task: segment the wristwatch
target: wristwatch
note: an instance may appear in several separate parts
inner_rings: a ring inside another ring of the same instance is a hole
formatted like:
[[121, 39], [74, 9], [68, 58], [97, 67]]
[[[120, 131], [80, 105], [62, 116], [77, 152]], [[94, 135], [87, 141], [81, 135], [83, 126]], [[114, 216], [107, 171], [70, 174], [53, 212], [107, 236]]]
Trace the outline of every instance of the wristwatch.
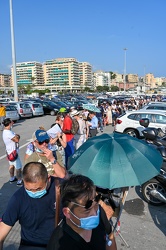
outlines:
[[51, 162], [51, 164], [57, 164], [55, 163], [57, 162], [55, 158], [54, 161]]

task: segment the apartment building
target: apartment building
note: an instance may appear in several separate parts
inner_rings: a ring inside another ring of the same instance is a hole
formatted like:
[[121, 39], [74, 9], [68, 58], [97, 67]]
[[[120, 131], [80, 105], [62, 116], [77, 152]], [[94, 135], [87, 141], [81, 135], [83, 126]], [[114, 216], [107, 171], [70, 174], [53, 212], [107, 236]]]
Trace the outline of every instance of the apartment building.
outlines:
[[115, 86], [118, 84], [116, 83], [123, 82], [123, 75], [118, 73], [115, 73], [114, 71], [115, 76], [116, 75], [115, 79], [110, 80], [112, 81], [112, 84], [110, 84]]
[[100, 70], [98, 71], [97, 71], [93, 73], [94, 85], [95, 87], [100, 86], [110, 86], [110, 73], [107, 72], [107, 73], [101, 70]]
[[92, 67], [89, 63], [85, 62], [79, 62], [79, 68], [80, 84], [82, 88], [87, 87], [91, 88], [92, 86]]
[[9, 74], [0, 74], [0, 86], [3, 87], [11, 87], [12, 86], [11, 83], [11, 75]]
[[55, 59], [46, 61], [43, 65], [44, 79], [44, 81], [46, 86], [55, 86], [57, 91], [58, 90], [62, 91], [65, 90], [78, 90], [81, 88], [80, 85], [79, 65], [79, 62], [74, 58], [59, 58]]
[[155, 83], [156, 87], [162, 86], [163, 83], [166, 83], [166, 78], [164, 77], [156, 77], [155, 79]]
[[155, 88], [156, 86], [154, 75], [151, 73], [149, 73], [145, 75], [145, 81], [146, 85], [147, 85], [151, 88]]
[[129, 83], [138, 83], [139, 79], [137, 74], [129, 74], [127, 75], [126, 76], [126, 81]]
[[[16, 66], [17, 84], [20, 85], [40, 85], [44, 85], [44, 81], [43, 72], [42, 63], [37, 62], [33, 61], [29, 62], [27, 62], [17, 63]], [[12, 81], [12, 85], [13, 83], [13, 66], [11, 69]]]

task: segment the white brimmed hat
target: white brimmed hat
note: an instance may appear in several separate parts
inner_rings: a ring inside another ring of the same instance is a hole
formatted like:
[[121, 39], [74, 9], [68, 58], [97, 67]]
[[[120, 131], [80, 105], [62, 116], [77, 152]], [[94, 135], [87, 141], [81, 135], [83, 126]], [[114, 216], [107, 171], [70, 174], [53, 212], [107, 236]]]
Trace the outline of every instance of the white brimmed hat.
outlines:
[[74, 111], [70, 112], [70, 115], [73, 117], [79, 115], [80, 112], [76, 110], [72, 110]]

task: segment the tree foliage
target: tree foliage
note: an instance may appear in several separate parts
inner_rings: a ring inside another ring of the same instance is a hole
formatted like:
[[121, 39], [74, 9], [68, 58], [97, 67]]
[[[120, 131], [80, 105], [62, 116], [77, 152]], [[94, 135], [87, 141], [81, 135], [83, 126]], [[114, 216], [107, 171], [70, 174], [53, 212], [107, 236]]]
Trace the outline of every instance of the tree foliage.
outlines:
[[89, 87], [85, 87], [84, 90], [84, 91], [89, 92], [90, 92], [90, 88]]
[[111, 79], [115, 79], [116, 77], [116, 73], [115, 75], [112, 71], [108, 72], [110, 73], [110, 77]]
[[111, 91], [114, 92], [119, 91], [119, 87], [112, 85], [111, 86]]

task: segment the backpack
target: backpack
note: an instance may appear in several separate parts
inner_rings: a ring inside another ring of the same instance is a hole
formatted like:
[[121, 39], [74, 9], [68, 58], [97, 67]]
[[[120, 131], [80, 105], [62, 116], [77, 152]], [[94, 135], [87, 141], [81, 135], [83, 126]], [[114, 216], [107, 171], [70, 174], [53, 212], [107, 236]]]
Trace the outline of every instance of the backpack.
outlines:
[[79, 129], [79, 125], [78, 121], [74, 118], [70, 118], [72, 119], [72, 125], [71, 132], [73, 135], [77, 134], [77, 133]]

